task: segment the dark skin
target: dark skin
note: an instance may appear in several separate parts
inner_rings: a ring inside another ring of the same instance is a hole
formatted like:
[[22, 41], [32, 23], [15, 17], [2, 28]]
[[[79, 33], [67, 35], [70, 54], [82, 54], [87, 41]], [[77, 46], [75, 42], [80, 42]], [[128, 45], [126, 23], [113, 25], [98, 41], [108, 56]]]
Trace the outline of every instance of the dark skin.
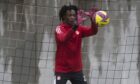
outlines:
[[67, 9], [66, 14], [64, 17], [63, 23], [64, 22], [72, 26], [75, 24], [77, 24], [77, 16], [75, 11], [73, 10], [68, 10]]

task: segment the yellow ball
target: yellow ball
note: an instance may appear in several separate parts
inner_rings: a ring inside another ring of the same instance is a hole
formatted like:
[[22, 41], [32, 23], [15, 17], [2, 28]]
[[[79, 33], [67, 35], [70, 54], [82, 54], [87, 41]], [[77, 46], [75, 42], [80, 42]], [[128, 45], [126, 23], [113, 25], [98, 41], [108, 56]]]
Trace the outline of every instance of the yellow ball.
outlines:
[[97, 11], [95, 14], [95, 20], [98, 25], [98, 27], [103, 27], [108, 24], [109, 24], [110, 20], [110, 18], [108, 16], [107, 12], [103, 11]]

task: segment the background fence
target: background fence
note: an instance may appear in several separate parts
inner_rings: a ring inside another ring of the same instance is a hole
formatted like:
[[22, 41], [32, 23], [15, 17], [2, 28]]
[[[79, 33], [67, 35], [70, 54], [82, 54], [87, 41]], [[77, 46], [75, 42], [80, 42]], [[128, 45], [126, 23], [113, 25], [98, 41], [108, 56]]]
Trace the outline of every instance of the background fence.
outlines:
[[[140, 84], [140, 48], [140, 24], [139, 20], [140, 20], [139, 16], [140, 12], [140, 0], [0, 0], [0, 84], [53, 84], [54, 72], [53, 74], [55, 50], [54, 29], [59, 23], [58, 13], [61, 6], [70, 2], [78, 6], [83, 9], [87, 10], [93, 6], [97, 7], [108, 12], [111, 19], [111, 21], [109, 25], [99, 31], [97, 35], [87, 38], [83, 39], [82, 48], [83, 59], [84, 67], [84, 73], [86, 77], [89, 84]], [[83, 24], [88, 25], [89, 23], [88, 21]]]

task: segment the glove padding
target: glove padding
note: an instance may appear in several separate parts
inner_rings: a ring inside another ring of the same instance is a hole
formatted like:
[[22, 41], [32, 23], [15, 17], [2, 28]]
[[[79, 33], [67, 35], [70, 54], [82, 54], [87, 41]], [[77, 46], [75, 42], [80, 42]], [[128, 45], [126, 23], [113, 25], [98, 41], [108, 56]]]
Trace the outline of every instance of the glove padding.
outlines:
[[101, 9], [95, 8], [97, 7], [92, 7], [87, 13], [86, 11], [86, 15], [90, 17], [93, 17], [96, 12], [100, 10]]
[[[85, 11], [81, 9], [78, 10], [78, 16], [77, 14], [78, 20], [78, 24], [81, 24], [82, 22], [87, 20], [89, 18], [85, 17], [88, 16], [91, 20], [92, 22], [92, 18], [93, 19], [95, 18], [93, 18], [96, 12], [100, 10], [100, 9], [97, 8], [97, 7], [93, 7], [87, 11]], [[93, 20], [93, 21], [94, 21], [95, 20]]]

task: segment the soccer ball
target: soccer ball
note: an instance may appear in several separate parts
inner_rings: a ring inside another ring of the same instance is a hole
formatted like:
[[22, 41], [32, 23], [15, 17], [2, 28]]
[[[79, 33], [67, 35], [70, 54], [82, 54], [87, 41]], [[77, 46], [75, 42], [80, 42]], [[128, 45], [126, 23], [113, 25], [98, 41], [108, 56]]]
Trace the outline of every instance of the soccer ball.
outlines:
[[96, 24], [99, 26], [97, 27], [103, 27], [108, 24], [109, 24], [110, 20], [110, 18], [108, 16], [107, 12], [103, 11], [97, 11], [94, 16]]

